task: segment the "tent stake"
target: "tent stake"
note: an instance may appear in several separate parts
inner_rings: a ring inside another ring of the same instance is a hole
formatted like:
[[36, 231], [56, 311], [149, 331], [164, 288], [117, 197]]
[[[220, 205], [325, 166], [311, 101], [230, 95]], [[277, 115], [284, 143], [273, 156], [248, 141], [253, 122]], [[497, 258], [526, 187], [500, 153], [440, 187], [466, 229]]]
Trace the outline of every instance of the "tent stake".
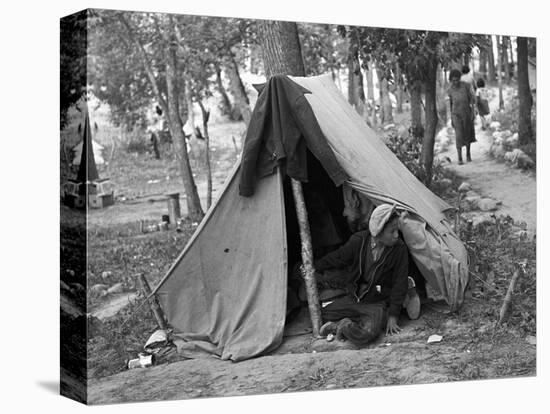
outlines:
[[321, 314], [318, 294], [313, 265], [312, 243], [308, 218], [307, 211], [305, 204], [302, 186], [300, 182], [291, 178], [291, 182], [300, 232], [301, 244], [301, 252], [303, 267], [303, 275], [305, 282], [308, 305], [311, 319], [314, 337], [319, 337], [319, 332], [321, 324]]
[[520, 275], [524, 270], [520, 263], [517, 267], [512, 277], [506, 294], [502, 305], [499, 313], [499, 317], [497, 325], [501, 324], [505, 319], [509, 310], [511, 304], [513, 293], [517, 280]]
[[162, 309], [159, 304], [155, 295], [151, 295], [151, 289], [144, 275], [139, 273], [139, 279], [146, 298], [148, 298], [150, 305], [151, 309], [160, 328], [160, 329], [165, 330], [167, 329], [167, 324]]

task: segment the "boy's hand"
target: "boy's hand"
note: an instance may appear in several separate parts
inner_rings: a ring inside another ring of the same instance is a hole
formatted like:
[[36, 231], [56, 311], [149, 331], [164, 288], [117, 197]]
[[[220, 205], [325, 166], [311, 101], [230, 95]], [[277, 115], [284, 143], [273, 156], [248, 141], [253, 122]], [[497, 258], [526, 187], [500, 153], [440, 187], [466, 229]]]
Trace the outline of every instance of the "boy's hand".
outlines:
[[400, 333], [401, 329], [397, 324], [397, 317], [393, 316], [389, 316], [388, 319], [386, 329], [386, 335], [390, 335]]

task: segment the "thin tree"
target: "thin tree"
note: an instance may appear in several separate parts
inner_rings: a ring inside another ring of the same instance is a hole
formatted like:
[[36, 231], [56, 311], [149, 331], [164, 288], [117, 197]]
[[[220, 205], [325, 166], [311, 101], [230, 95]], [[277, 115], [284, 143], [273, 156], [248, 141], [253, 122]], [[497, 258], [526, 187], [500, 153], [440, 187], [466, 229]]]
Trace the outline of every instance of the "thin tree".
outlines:
[[502, 57], [501, 36], [497, 35], [496, 38], [496, 42], [497, 48], [496, 46], [498, 57], [498, 62], [497, 67], [498, 71], [498, 78], [499, 98], [499, 110], [503, 111], [504, 107], [503, 91], [502, 72], [502, 64], [503, 62]]
[[[274, 75], [284, 74], [298, 76], [305, 76], [305, 72], [297, 26], [295, 22], [269, 21], [265, 20], [260, 22], [258, 26], [260, 42], [263, 48], [264, 67], [268, 78]], [[321, 323], [321, 314], [316, 282], [314, 273], [312, 247], [308, 217], [301, 182], [291, 178], [291, 183], [293, 192], [300, 231], [302, 255], [302, 259], [307, 296], [314, 336], [318, 337]]]
[[495, 79], [495, 61], [493, 47], [493, 40], [492, 35], [488, 35], [486, 38], [487, 42], [487, 48], [486, 46], [488, 65], [488, 69], [487, 76], [488, 82], [493, 83], [494, 83]]
[[374, 96], [374, 84], [373, 77], [374, 67], [374, 63], [369, 56], [367, 63], [366, 73], [367, 85], [367, 99], [369, 111], [369, 118], [371, 127], [375, 128], [377, 124], [376, 107]]
[[533, 138], [532, 124], [531, 119], [531, 112], [533, 100], [530, 89], [528, 67], [528, 39], [524, 37], [517, 37], [517, 57], [519, 112], [518, 132], [520, 145], [525, 145], [531, 142]]
[[383, 69], [379, 69], [377, 70], [379, 89], [380, 100], [381, 116], [381, 122], [384, 126], [393, 122], [392, 105], [389, 93], [389, 83], [390, 73], [388, 68]]
[[[517, 65], [514, 59], [514, 51], [512, 37], [508, 37], [509, 47], [509, 54], [510, 72], [510, 76], [517, 79]], [[516, 47], [516, 53], [517, 51], [517, 45]]]
[[402, 76], [400, 65], [396, 62], [394, 66], [395, 73], [396, 93], [396, 113], [403, 113], [404, 88], [403, 75]]
[[509, 58], [509, 54], [508, 52], [510, 48], [509, 47], [510, 41], [509, 36], [502, 36], [502, 49], [501, 53], [503, 61], [503, 68], [505, 72], [505, 74], [504, 78], [506, 79], [506, 83], [509, 84], [511, 80], [510, 73], [511, 75], [511, 68]]
[[424, 129], [422, 121], [422, 101], [421, 97], [422, 93], [422, 84], [420, 80], [414, 79], [409, 82], [410, 103], [411, 107], [411, 131], [413, 136], [421, 140], [424, 134]]
[[161, 93], [161, 88], [152, 66], [151, 61], [142, 42], [136, 34], [136, 29], [123, 13], [119, 13], [118, 18], [127, 31], [127, 36], [136, 49], [142, 64], [147, 73], [149, 81], [161, 108], [167, 119], [171, 135], [179, 148], [176, 154], [178, 159], [186, 196], [188, 212], [189, 217], [195, 220], [201, 220], [204, 214], [201, 205], [196, 185], [194, 181], [187, 151], [187, 146], [183, 130], [185, 122], [180, 111], [180, 92], [185, 86], [180, 84], [177, 72], [177, 40], [175, 36], [173, 17], [169, 15], [160, 31], [167, 47], [164, 58], [165, 70], [166, 95]]

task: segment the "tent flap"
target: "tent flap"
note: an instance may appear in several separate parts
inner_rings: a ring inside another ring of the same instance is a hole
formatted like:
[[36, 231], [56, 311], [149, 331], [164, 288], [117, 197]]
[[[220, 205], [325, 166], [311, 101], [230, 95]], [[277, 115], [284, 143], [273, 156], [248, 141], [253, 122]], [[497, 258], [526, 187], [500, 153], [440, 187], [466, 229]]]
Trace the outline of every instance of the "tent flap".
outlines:
[[178, 337], [189, 343], [188, 349], [206, 349], [222, 358], [236, 361], [258, 355], [279, 345], [282, 339], [285, 318], [287, 265], [283, 193], [281, 175], [277, 173], [260, 179], [256, 193], [251, 197], [238, 196], [238, 181], [235, 174], [200, 232], [172, 270], [170, 275], [156, 290], [167, 317]]

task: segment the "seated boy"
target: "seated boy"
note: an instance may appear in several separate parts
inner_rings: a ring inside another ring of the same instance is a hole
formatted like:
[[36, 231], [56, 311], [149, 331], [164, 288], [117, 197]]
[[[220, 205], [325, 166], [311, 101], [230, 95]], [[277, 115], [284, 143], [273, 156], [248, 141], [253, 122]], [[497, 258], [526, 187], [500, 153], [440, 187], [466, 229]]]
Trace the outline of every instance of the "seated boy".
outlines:
[[[398, 318], [406, 298], [410, 318], [417, 319], [420, 308], [420, 301], [414, 290], [410, 290], [408, 276], [408, 253], [406, 245], [398, 236], [398, 215], [394, 206], [383, 204], [373, 210], [368, 223], [368, 229], [354, 233], [345, 244], [336, 250], [315, 261], [314, 266], [317, 271], [317, 280], [322, 285], [343, 288], [341, 295], [325, 302], [321, 309], [323, 320], [328, 322], [321, 327], [321, 336], [331, 333], [346, 338], [359, 346], [363, 346], [376, 339], [385, 328], [386, 335], [398, 333], [401, 329], [398, 325]], [[412, 296], [407, 298], [408, 291], [412, 291]]]

